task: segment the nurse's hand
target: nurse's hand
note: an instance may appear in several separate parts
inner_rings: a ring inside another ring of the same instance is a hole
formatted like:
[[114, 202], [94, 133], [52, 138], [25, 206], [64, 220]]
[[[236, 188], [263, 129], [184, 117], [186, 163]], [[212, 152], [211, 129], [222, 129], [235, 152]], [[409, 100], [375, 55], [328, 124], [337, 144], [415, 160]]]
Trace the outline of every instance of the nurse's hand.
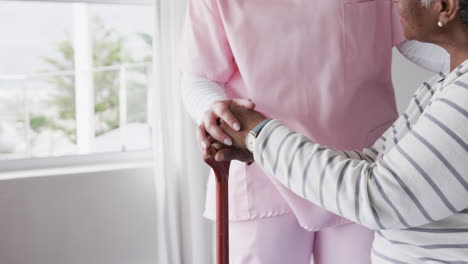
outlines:
[[[202, 152], [206, 154], [208, 149], [213, 141], [223, 142], [227, 146], [232, 146], [233, 139], [222, 130], [218, 125], [222, 122], [226, 124], [234, 131], [239, 131], [241, 128], [241, 124], [231, 112], [230, 108], [235, 106], [250, 109], [254, 109], [255, 105], [252, 101], [245, 99], [227, 99], [229, 100], [216, 101], [205, 113], [202, 122], [197, 128], [197, 138], [201, 145]], [[208, 136], [212, 136], [211, 140]]]

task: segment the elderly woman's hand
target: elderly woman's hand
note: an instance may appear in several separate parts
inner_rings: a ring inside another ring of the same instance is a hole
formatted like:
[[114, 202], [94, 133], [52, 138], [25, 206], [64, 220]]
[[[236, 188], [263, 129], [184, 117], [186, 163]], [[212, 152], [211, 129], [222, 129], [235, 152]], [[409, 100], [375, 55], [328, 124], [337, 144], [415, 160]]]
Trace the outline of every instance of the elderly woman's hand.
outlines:
[[219, 142], [216, 142], [212, 143], [211, 147], [208, 152], [212, 157], [216, 161], [220, 162], [221, 161], [228, 161], [237, 160], [243, 162], [250, 163], [254, 162], [253, 155], [251, 152], [245, 149], [239, 149], [241, 148], [227, 146]]
[[245, 139], [250, 130], [251, 130], [261, 122], [267, 118], [260, 113], [249, 109], [237, 106], [231, 106], [229, 109], [236, 119], [240, 122], [242, 129], [238, 131], [233, 130], [229, 125], [221, 120], [219, 126], [223, 131], [233, 139], [233, 146], [228, 146], [217, 141], [213, 137], [209, 135], [206, 138], [210, 145], [209, 149], [205, 153], [205, 159], [213, 159], [217, 161], [227, 161], [236, 160], [249, 163], [254, 162], [253, 155], [245, 146]]
[[237, 106], [231, 106], [230, 108], [231, 112], [240, 123], [242, 128], [238, 131], [233, 130], [227, 123], [221, 122], [220, 126], [226, 134], [228, 134], [233, 140], [233, 146], [239, 149], [243, 150], [248, 151], [245, 144], [245, 139], [249, 132], [265, 119], [268, 119], [264, 115], [256, 111]]

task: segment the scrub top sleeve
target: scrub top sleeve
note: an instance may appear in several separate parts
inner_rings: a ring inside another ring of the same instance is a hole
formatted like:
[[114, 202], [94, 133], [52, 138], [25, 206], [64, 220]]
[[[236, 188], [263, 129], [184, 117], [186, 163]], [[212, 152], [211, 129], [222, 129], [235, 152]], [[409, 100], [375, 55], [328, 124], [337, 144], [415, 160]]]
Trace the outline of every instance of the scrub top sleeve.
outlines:
[[180, 70], [187, 73], [221, 83], [227, 82], [234, 71], [235, 67], [233, 55], [228, 41], [217, 5], [211, 0], [189, 0], [188, 2], [186, 18], [181, 39], [179, 58], [178, 58]]
[[402, 25], [401, 26], [400, 16], [395, 5], [392, 2], [392, 11], [391, 9], [392, 15], [391, 13], [392, 33], [393, 43], [392, 43], [394, 47], [405, 41], [406, 39], [404, 35], [404, 31]]

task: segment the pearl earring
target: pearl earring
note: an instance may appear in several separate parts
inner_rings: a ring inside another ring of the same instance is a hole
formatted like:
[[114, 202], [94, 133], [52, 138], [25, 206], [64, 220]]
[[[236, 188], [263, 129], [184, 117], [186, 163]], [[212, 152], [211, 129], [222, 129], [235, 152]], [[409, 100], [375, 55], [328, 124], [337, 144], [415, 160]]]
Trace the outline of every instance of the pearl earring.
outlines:
[[440, 21], [436, 24], [441, 28], [444, 26], [443, 22]]

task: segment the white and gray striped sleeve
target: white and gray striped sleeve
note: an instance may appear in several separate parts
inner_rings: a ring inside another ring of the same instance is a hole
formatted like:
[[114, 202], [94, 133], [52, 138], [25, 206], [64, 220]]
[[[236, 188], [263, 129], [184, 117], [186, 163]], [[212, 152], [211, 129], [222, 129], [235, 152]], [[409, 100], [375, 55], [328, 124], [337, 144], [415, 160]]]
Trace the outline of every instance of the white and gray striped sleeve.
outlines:
[[412, 128], [382, 159], [370, 161], [352, 152], [332, 150], [315, 143], [309, 139], [291, 130], [280, 122], [275, 120], [268, 123], [259, 135], [254, 152], [255, 159], [264, 170], [300, 196], [326, 209], [372, 229], [402, 229], [418, 226], [448, 217], [468, 207], [468, 126], [468, 89], [454, 85], [446, 88], [445, 94], [427, 108], [425, 114], [419, 118]]
[[[434, 89], [425, 81], [415, 92], [408, 107], [399, 117], [393, 124], [389, 130], [388, 128], [378, 140], [370, 147], [363, 150], [363, 153], [366, 154], [366, 160], [373, 162], [377, 157], [379, 153], [385, 151], [385, 145], [387, 141], [391, 141], [396, 135], [396, 129], [407, 128], [411, 127], [411, 122], [410, 117], [414, 111], [418, 111], [423, 112], [421, 101], [425, 101], [434, 94]], [[437, 75], [428, 81], [441, 77]]]

